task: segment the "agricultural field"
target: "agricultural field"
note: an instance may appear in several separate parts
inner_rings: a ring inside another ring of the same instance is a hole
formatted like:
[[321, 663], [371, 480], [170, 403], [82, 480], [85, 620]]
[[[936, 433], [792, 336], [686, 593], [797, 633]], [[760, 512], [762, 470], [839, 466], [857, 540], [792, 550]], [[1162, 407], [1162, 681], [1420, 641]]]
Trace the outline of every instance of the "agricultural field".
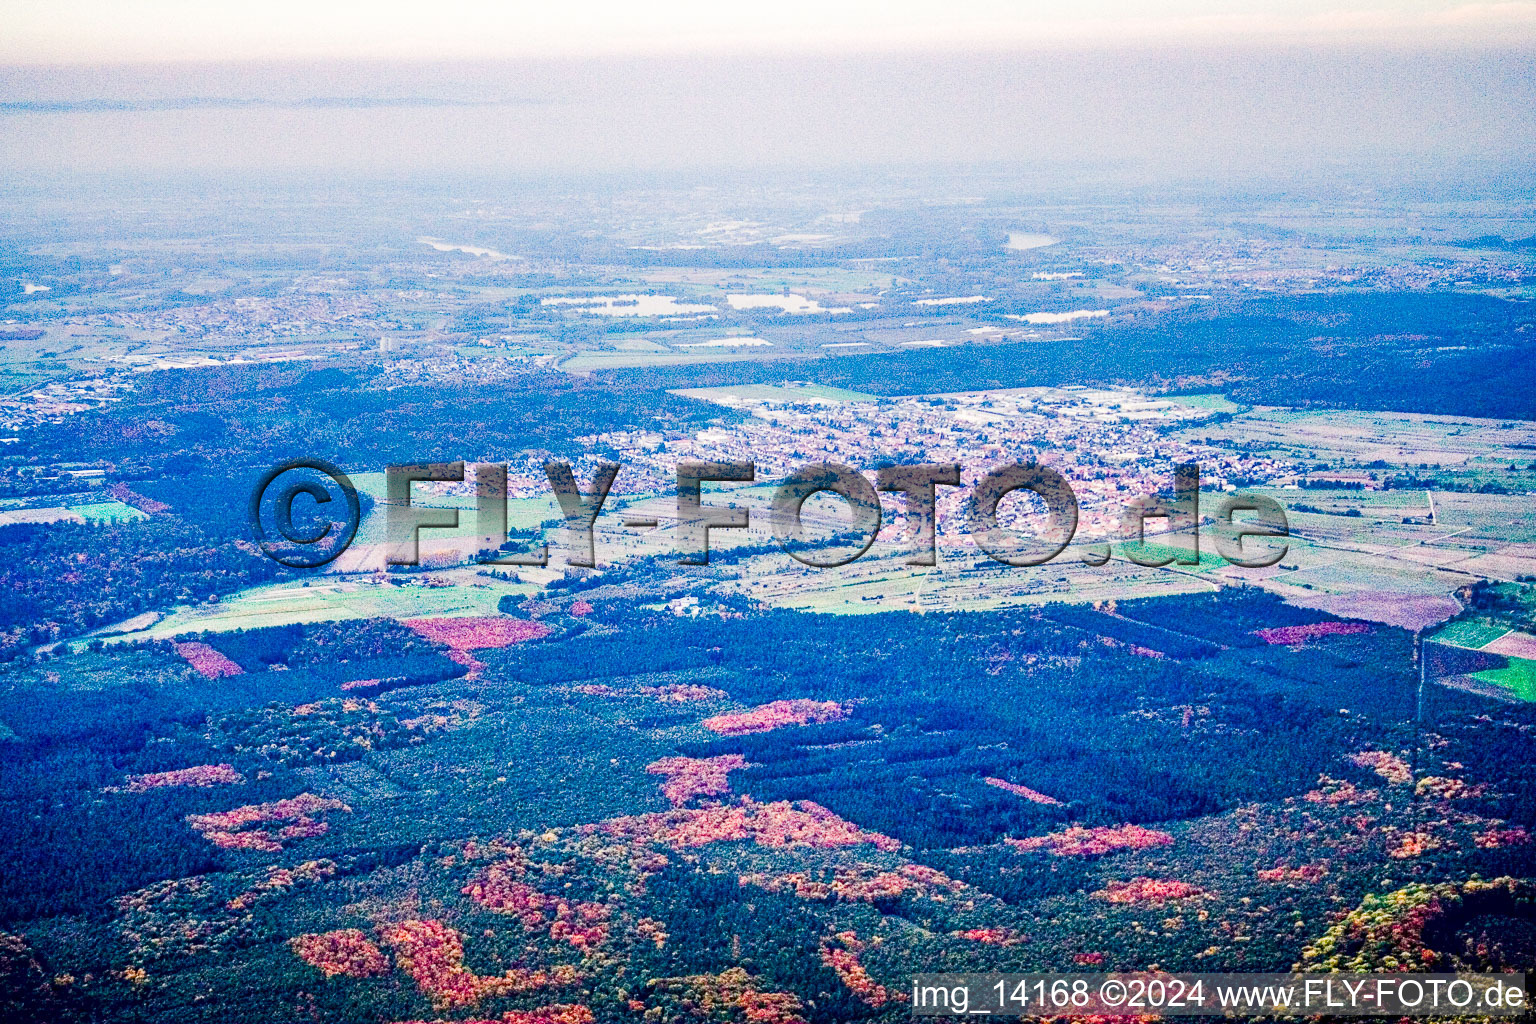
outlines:
[[752, 405], [759, 403], [810, 403], [866, 402], [875, 400], [875, 396], [845, 389], [809, 383], [797, 383], [788, 385], [743, 385], [734, 387], [686, 389], [675, 392], [686, 397], [732, 406]]
[[1247, 409], [1226, 409], [1233, 417], [1222, 425], [1222, 434], [1236, 442], [1330, 471], [1354, 470], [1364, 478], [1389, 476], [1393, 470], [1410, 470], [1431, 478], [1461, 479], [1478, 487], [1493, 483], [1521, 490], [1530, 490], [1536, 471], [1532, 469], [1536, 434], [1528, 422], [1520, 419], [1498, 420], [1425, 414], [1321, 411], [1258, 407]]
[[739, 344], [731, 343], [715, 344], [716, 338], [698, 348], [681, 351], [638, 351], [628, 348], [613, 352], [591, 351], [582, 352], [562, 361], [559, 366], [567, 372], [578, 373], [617, 369], [685, 366], [716, 363], [755, 362], [763, 358], [765, 354], [784, 354], [771, 352], [765, 353], [755, 345], [745, 352]]
[[118, 500], [72, 501], [69, 505], [41, 504], [36, 500], [10, 499], [0, 503], [0, 524], [9, 524], [66, 522], [100, 524], [127, 522], [147, 518], [147, 512]]
[[1455, 659], [1453, 663], [1441, 668], [1446, 684], [1527, 702], [1536, 702], [1536, 637], [1532, 630], [1532, 600], [1528, 587], [1506, 583], [1481, 582], [1466, 590], [1467, 606], [1461, 614], [1428, 637], [1436, 644], [1476, 653], [1476, 657]]
[[400, 581], [367, 578], [276, 584], [251, 589], [217, 603], [176, 610], [145, 630], [128, 634], [118, 639], [138, 641], [146, 637], [157, 639], [172, 638], [188, 632], [243, 630], [300, 623], [382, 617], [471, 616], [493, 614], [503, 596], [522, 598], [537, 592], [537, 585], [497, 579], [472, 569], [458, 568]]
[[109, 501], [70, 506], [70, 510], [89, 523], [113, 523], [145, 518], [146, 513], [120, 501]]
[[1507, 665], [1501, 668], [1481, 670], [1473, 674], [1477, 680], [1490, 684], [1508, 692], [1518, 699], [1530, 703], [1536, 703], [1536, 659], [1511, 657], [1507, 661]]

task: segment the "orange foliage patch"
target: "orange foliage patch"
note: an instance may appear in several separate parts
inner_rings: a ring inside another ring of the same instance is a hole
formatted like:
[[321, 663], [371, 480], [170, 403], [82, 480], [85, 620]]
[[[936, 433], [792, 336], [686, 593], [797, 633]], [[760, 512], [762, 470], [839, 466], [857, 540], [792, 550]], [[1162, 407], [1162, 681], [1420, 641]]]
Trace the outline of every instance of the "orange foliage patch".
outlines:
[[1385, 751], [1362, 751], [1349, 756], [1345, 759], [1358, 766], [1371, 769], [1387, 781], [1394, 784], [1403, 784], [1412, 781], [1411, 767], [1403, 758]]
[[904, 997], [905, 993], [891, 993], [883, 986], [874, 981], [860, 962], [859, 956], [866, 944], [857, 938], [855, 932], [845, 931], [823, 941], [821, 948], [821, 961], [836, 973], [845, 986], [855, 993], [865, 1004], [875, 1008], [883, 1006], [894, 998], [899, 999]]
[[369, 977], [388, 973], [391, 968], [390, 963], [381, 950], [358, 929], [344, 929], [325, 933], [300, 935], [290, 940], [290, 945], [296, 954], [307, 963], [323, 972], [327, 976]]
[[502, 1016], [500, 1024], [592, 1024], [594, 1017], [590, 1009], [581, 1004], [563, 1004], [544, 1007], [529, 1011], [509, 1011]]
[[1104, 889], [1093, 894], [1097, 897], [1116, 904], [1140, 904], [1145, 903], [1158, 904], [1202, 895], [1206, 892], [1199, 887], [1182, 881], [1138, 877], [1128, 881], [1111, 883]]
[[1403, 835], [1392, 848], [1388, 850], [1388, 856], [1394, 859], [1410, 859], [1439, 848], [1443, 845], [1428, 832], [1411, 832]]
[[[316, 837], [327, 832], [327, 824], [313, 816], [323, 812], [337, 810], [350, 813], [350, 807], [338, 800], [304, 793], [292, 798], [263, 804], [247, 805], [223, 812], [186, 815], [185, 821], [214, 845], [229, 849], [246, 849], [277, 853], [283, 849], [283, 841]], [[275, 832], [259, 829], [246, 829], [247, 824], [292, 822]]]
[[641, 935], [652, 941], [657, 949], [664, 949], [669, 936], [662, 922], [652, 918], [646, 917], [636, 922], [636, 931]]
[[1139, 850], [1171, 845], [1174, 840], [1170, 833], [1129, 824], [1120, 826], [1087, 828], [1080, 826], [1072, 826], [1060, 832], [1022, 839], [1004, 839], [1005, 843], [1022, 852], [1042, 851], [1058, 857], [1071, 856], [1101, 856], [1128, 850]]
[[344, 691], [362, 690], [371, 689], [380, 686], [385, 680], [376, 678], [374, 679], [365, 679], [349, 681], [340, 684], [339, 688]]
[[1473, 799], [1482, 797], [1486, 791], [1486, 786], [1479, 784], [1470, 784], [1461, 779], [1432, 776], [1419, 781], [1415, 790], [1417, 795], [1422, 796], [1429, 795], [1443, 800], [1462, 799]]
[[213, 679], [243, 674], [243, 670], [238, 664], [207, 644], [199, 642], [181, 642], [174, 645], [177, 653], [187, 661], [196, 672], [208, 679]]
[[1271, 645], [1290, 645], [1303, 643], [1309, 640], [1331, 635], [1348, 635], [1369, 632], [1371, 628], [1369, 624], [1361, 622], [1320, 622], [1310, 624], [1257, 630], [1253, 633]]
[[1329, 865], [1325, 862], [1307, 864], [1294, 868], [1282, 865], [1269, 869], [1262, 869], [1257, 872], [1257, 877], [1261, 880], [1269, 882], [1293, 882], [1314, 883], [1319, 881], [1329, 873]]
[[723, 699], [729, 696], [725, 691], [710, 687], [694, 684], [680, 684], [674, 683], [657, 687], [651, 686], [644, 686], [639, 689], [642, 694], [655, 697], [665, 702], [684, 703]]
[[129, 776], [124, 787], [127, 792], [136, 793], [163, 787], [208, 787], [231, 784], [242, 784], [247, 780], [229, 764], [204, 765], [157, 773]]
[[[454, 1022], [452, 1024], [593, 1024], [594, 1016], [589, 1008], [580, 1004], [556, 1004], [532, 1010], [516, 1010], [508, 1011], [498, 1018], [479, 1018]], [[451, 1024], [440, 1020], [432, 1022], [423, 1021], [403, 1022], [399, 1024]]]
[[466, 667], [468, 680], [478, 678], [485, 665], [468, 652], [475, 650], [504, 648], [512, 644], [540, 638], [552, 631], [541, 623], [502, 616], [483, 617], [445, 617], [402, 620], [404, 625], [421, 635], [450, 647], [449, 659]]
[[684, 1006], [690, 1011], [689, 1019], [710, 1020], [743, 1020], [751, 1024], [805, 1024], [800, 999], [789, 993], [760, 990], [758, 980], [738, 966], [714, 975], [706, 974], [653, 980], [650, 984], [651, 998], [664, 1004], [648, 1011], [646, 1003], [632, 999], [628, 1006], [632, 1012], [646, 1014], [648, 1019], [679, 1020], [676, 1016], [660, 1017], [667, 1006]]
[[540, 622], [501, 616], [481, 617], [440, 617], [403, 620], [403, 624], [424, 637], [444, 644], [457, 651], [504, 648], [513, 644], [544, 637], [552, 631]]
[[1479, 848], [1488, 849], [1502, 848], [1519, 845], [1523, 845], [1530, 842], [1529, 832], [1524, 828], [1516, 827], [1507, 829], [1489, 829], [1473, 836], [1474, 842]]
[[849, 713], [847, 708], [836, 702], [821, 702], [805, 699], [774, 701], [743, 712], [722, 714], [704, 720], [702, 724], [706, 728], [723, 735], [739, 735], [764, 732], [787, 726], [801, 726], [845, 719]]
[[600, 830], [614, 837], [630, 841], [663, 843], [679, 850], [714, 842], [750, 840], [763, 847], [797, 847], [830, 848], [869, 842], [882, 850], [896, 851], [902, 844], [888, 836], [863, 830], [812, 801], [758, 803], [745, 798], [738, 804], [705, 808], [682, 808], [670, 811], [615, 818], [596, 825], [581, 826], [584, 832]]
[[553, 984], [564, 984], [576, 980], [575, 970], [562, 966], [551, 972], [510, 970], [501, 976], [478, 976], [464, 966], [463, 935], [437, 920], [408, 920], [380, 927], [381, 940], [393, 950], [398, 966], [416, 982], [421, 991], [441, 1006], [472, 1005], [485, 996], [529, 991]]
[[727, 776], [730, 771], [748, 767], [745, 758], [738, 754], [728, 754], [705, 759], [682, 757], [670, 757], [661, 759], [647, 766], [647, 773], [665, 775], [668, 779], [662, 786], [663, 795], [676, 807], [682, 806], [695, 797], [716, 796], [729, 793], [730, 789]]
[[895, 871], [880, 871], [869, 868], [836, 868], [830, 881], [814, 879], [804, 871], [779, 874], [754, 873], [740, 876], [739, 884], [756, 886], [772, 892], [793, 891], [799, 898], [822, 901], [833, 899], [871, 903], [898, 898], [908, 892], [925, 894], [941, 888], [957, 892], [964, 885], [932, 868], [911, 863]]
[[999, 778], [987, 777], [983, 780], [987, 784], [1006, 791], [1038, 804], [1054, 806], [1061, 806], [1061, 801], [1022, 785], [1009, 782]]
[[997, 927], [977, 928], [950, 933], [955, 937], [988, 945], [1014, 945], [1026, 941], [1026, 936], [1012, 929]]
[[228, 910], [244, 911], [249, 909], [270, 894], [300, 885], [314, 884], [333, 877], [338, 867], [333, 860], [324, 858], [303, 862], [292, 868], [267, 867], [267, 877], [225, 903]]
[[607, 939], [610, 907], [604, 904], [569, 900], [544, 893], [519, 880], [527, 871], [520, 862], [508, 859], [489, 865], [460, 891], [491, 910], [517, 917], [526, 930], [532, 932], [547, 930], [551, 939], [564, 942], [586, 951]]
[[1309, 791], [1304, 795], [1304, 799], [1309, 802], [1329, 805], [1356, 804], [1374, 801], [1379, 793], [1373, 789], [1361, 790], [1350, 782], [1323, 775], [1319, 779], [1319, 788]]

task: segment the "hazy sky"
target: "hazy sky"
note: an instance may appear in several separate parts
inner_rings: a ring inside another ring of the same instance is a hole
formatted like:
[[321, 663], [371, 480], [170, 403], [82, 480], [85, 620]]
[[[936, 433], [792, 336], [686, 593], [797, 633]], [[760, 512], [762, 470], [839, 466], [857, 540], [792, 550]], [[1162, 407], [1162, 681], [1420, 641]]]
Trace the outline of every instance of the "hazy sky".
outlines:
[[1530, 167], [1536, 116], [1536, 1], [1462, 3], [1427, 0], [1222, 0], [1014, 2], [999, 0], [886, 0], [871, 4], [807, 0], [567, 0], [541, 4], [176, 0], [0, 0], [0, 171], [16, 175], [178, 171], [400, 173], [472, 173], [923, 163], [1080, 167], [1116, 173], [1285, 176], [1365, 163], [1401, 178], [1478, 167]]
[[869, 50], [996, 47], [1051, 43], [1156, 42], [1260, 38], [1299, 40], [1467, 39], [1504, 42], [1536, 36], [1536, 1], [1470, 2], [1463, 0], [996, 0], [543, 0], [435, 0], [431, 2], [386, 0], [3, 0], [0, 4], [0, 64], [355, 57], [425, 59], [762, 49], [845, 52]]

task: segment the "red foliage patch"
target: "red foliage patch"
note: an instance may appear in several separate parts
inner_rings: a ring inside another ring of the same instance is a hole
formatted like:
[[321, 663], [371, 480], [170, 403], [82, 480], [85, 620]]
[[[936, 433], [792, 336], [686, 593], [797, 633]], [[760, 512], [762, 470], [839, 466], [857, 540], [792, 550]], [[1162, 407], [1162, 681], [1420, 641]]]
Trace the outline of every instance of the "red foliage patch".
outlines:
[[247, 780], [229, 764], [197, 766], [164, 772], [129, 776], [124, 787], [127, 792], [139, 793], [152, 789], [166, 787], [211, 787], [217, 785], [242, 784]]
[[1006, 791], [1038, 804], [1054, 806], [1061, 806], [1061, 801], [1022, 785], [1009, 782], [1000, 778], [986, 777], [984, 780], [987, 784]]
[[402, 620], [403, 624], [424, 637], [447, 645], [450, 649], [448, 658], [468, 669], [466, 679], [477, 679], [485, 665], [468, 652], [476, 650], [504, 648], [513, 644], [541, 638], [552, 631], [542, 623], [503, 616], [488, 617], [445, 617]]
[[382, 685], [384, 679], [365, 679], [349, 681], [340, 684], [339, 688], [344, 691], [349, 691], [371, 689]]
[[352, 977], [365, 977], [381, 975], [389, 972], [391, 965], [381, 950], [358, 929], [344, 929], [325, 933], [300, 935], [290, 940], [290, 945], [299, 957], [329, 977], [340, 975]]
[[628, 841], [664, 843], [680, 850], [713, 842], [750, 840], [763, 847], [797, 847], [832, 848], [868, 842], [887, 852], [899, 850], [902, 844], [887, 835], [863, 830], [812, 801], [758, 803], [744, 798], [740, 804], [696, 809], [690, 808], [611, 819], [597, 825], [580, 826], [587, 833], [599, 830]]
[[739, 735], [764, 732], [787, 726], [801, 726], [845, 719], [849, 713], [847, 708], [836, 702], [821, 702], [805, 699], [774, 701], [743, 712], [722, 714], [704, 720], [702, 724], [706, 728], [723, 735]]
[[611, 908], [605, 904], [569, 900], [544, 893], [519, 880], [527, 872], [522, 863], [509, 859], [490, 865], [460, 891], [491, 910], [517, 917], [526, 931], [535, 932], [547, 929], [551, 939], [566, 942], [580, 950], [590, 949], [607, 939]]
[[590, 1009], [584, 1005], [576, 1004], [559, 1004], [528, 1011], [507, 1011], [500, 1020], [500, 1024], [592, 1024], [594, 1017]]
[[1324, 774], [1319, 777], [1319, 788], [1307, 792], [1302, 798], [1308, 802], [1329, 805], [1347, 805], [1373, 802], [1378, 797], [1378, 791], [1374, 789], [1361, 789], [1351, 782], [1332, 778]]
[[853, 931], [844, 931], [822, 941], [821, 961], [836, 973], [845, 986], [855, 993], [867, 1005], [877, 1009], [893, 999], [902, 999], [906, 996], [903, 992], [891, 993], [883, 986], [875, 982], [860, 962], [859, 956], [866, 944], [857, 938]]
[[[282, 841], [316, 837], [327, 832], [327, 824], [313, 816], [326, 811], [338, 810], [350, 813], [350, 807], [338, 800], [304, 793], [292, 798], [263, 804], [247, 805], [223, 812], [187, 815], [184, 820], [206, 839], [221, 848], [280, 852], [283, 848]], [[249, 824], [285, 822], [293, 822], [274, 834], [266, 830], [245, 828]]]
[[1411, 782], [1413, 777], [1411, 765], [1400, 756], [1386, 751], [1366, 750], [1348, 756], [1344, 759], [1360, 767], [1371, 769], [1391, 784], [1402, 784]]
[[1113, 882], [1103, 889], [1093, 895], [1112, 903], [1123, 904], [1158, 904], [1203, 895], [1205, 891], [1196, 885], [1176, 880], [1138, 877], [1129, 881]]
[[1303, 643], [1309, 640], [1331, 635], [1348, 635], [1368, 632], [1372, 629], [1369, 624], [1361, 622], [1334, 622], [1330, 621], [1293, 626], [1271, 628], [1254, 631], [1254, 635], [1258, 636], [1270, 645], [1291, 645]]
[[1174, 840], [1171, 834], [1135, 825], [1087, 828], [1080, 826], [1073, 826], [1061, 832], [1023, 839], [1004, 839], [1005, 843], [1020, 851], [1027, 852], [1042, 851], [1058, 857], [1071, 856], [1101, 856], [1127, 850], [1139, 850], [1171, 845]]
[[589, 1008], [580, 1004], [556, 1004], [532, 1010], [508, 1010], [499, 1018], [479, 1018], [454, 1022], [440, 1021], [429, 1022], [425, 1021], [399, 1022], [399, 1024], [593, 1024], [595, 1018]]
[[657, 687], [644, 686], [639, 689], [642, 694], [655, 697], [663, 702], [684, 703], [723, 699], [729, 696], [725, 691], [710, 687], [694, 684], [681, 684], [673, 683]]
[[1282, 864], [1272, 868], [1259, 870], [1256, 875], [1261, 881], [1276, 882], [1315, 883], [1328, 875], [1329, 869], [1327, 862], [1316, 862], [1302, 865], [1294, 868]]
[[676, 807], [683, 806], [695, 797], [716, 796], [730, 793], [730, 788], [727, 776], [730, 771], [748, 767], [745, 758], [738, 754], [728, 754], [705, 759], [682, 757], [669, 757], [658, 760], [647, 767], [647, 773], [665, 775], [668, 779], [662, 786], [663, 795]]
[[1504, 829], [1489, 829], [1473, 836], [1474, 843], [1481, 849], [1495, 849], [1528, 844], [1531, 838], [1527, 829], [1519, 827]]
[[176, 652], [187, 661], [196, 672], [208, 679], [213, 679], [243, 674], [243, 670], [238, 664], [207, 644], [194, 641], [175, 643]]
[[820, 901], [836, 900], [872, 903], [900, 898], [908, 892], [932, 896], [936, 890], [958, 891], [964, 888], [963, 884], [926, 865], [908, 864], [895, 871], [881, 871], [870, 865], [835, 868], [830, 881], [811, 877], [807, 872], [769, 873], [752, 873], [739, 876], [739, 884], [756, 886], [772, 892], [793, 891], [799, 898]]
[[569, 613], [573, 616], [582, 617], [592, 614], [593, 610], [593, 605], [585, 600], [579, 599], [572, 603], [569, 609]]
[[452, 617], [422, 618], [403, 620], [403, 624], [424, 637], [444, 644], [457, 651], [505, 648], [513, 644], [541, 638], [552, 631], [542, 623], [503, 616], [484, 617]]
[[421, 991], [441, 1006], [472, 1005], [485, 996], [528, 991], [554, 984], [565, 984], [576, 979], [575, 970], [568, 967], [555, 968], [554, 972], [510, 970], [501, 976], [479, 976], [464, 967], [463, 934], [437, 920], [408, 920], [380, 927], [381, 940], [393, 949], [399, 967], [416, 982]]
[[988, 928], [976, 928], [950, 933], [958, 938], [990, 945], [1014, 945], [1026, 941], [1026, 937], [1013, 929], [997, 927]]

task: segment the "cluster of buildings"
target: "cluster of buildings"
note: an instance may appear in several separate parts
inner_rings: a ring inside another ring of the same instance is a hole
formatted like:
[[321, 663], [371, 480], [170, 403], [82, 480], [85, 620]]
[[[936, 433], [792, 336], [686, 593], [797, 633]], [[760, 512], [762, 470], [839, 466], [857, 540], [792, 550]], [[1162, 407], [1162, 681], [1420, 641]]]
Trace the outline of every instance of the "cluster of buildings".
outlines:
[[[98, 408], [121, 397], [122, 393], [131, 389], [131, 382], [121, 374], [107, 374], [46, 383], [14, 396], [0, 399], [0, 431], [12, 432], [46, 423], [58, 423], [71, 414]], [[16, 437], [0, 437], [0, 443], [14, 442]]]
[[[1015, 461], [1036, 461], [1061, 473], [1072, 486], [1079, 504], [1079, 533], [1084, 536], [1116, 536], [1126, 503], [1140, 496], [1171, 492], [1176, 464], [1199, 463], [1203, 490], [1231, 489], [1233, 480], [1293, 480], [1298, 468], [1289, 462], [1198, 442], [1176, 429], [1208, 419], [1210, 412], [1129, 391], [1077, 388], [1036, 388], [936, 396], [836, 402], [804, 398], [733, 401], [751, 414], [744, 422], [687, 433], [613, 432], [575, 439], [591, 451], [574, 466], [579, 480], [586, 480], [599, 461], [610, 458], [624, 466], [613, 486], [613, 494], [667, 494], [674, 489], [677, 464], [686, 460], [753, 462], [758, 482], [773, 483], [808, 463], [833, 462], [868, 471], [888, 463], [959, 463], [962, 486], [938, 488], [938, 517], [941, 534], [965, 531], [970, 488], [992, 468]], [[515, 498], [548, 495], [542, 454], [530, 453], [509, 468], [509, 491]], [[1028, 530], [1037, 519], [1027, 501], [1004, 501], [999, 522]]]
[[1183, 241], [1175, 246], [1132, 246], [1109, 253], [1100, 262], [1113, 265], [1128, 282], [1149, 281], [1187, 291], [1305, 291], [1349, 287], [1389, 292], [1464, 287], [1491, 288], [1529, 287], [1536, 279], [1536, 254], [1501, 252], [1494, 258], [1487, 251], [1464, 247], [1440, 247], [1408, 258], [1270, 242], [1252, 238], [1232, 241]]
[[88, 314], [72, 319], [81, 325], [109, 331], [125, 330], [184, 340], [226, 339], [243, 344], [269, 340], [311, 338], [328, 335], [361, 335], [410, 329], [408, 325], [374, 298], [362, 292], [334, 293], [289, 291], [275, 296], [239, 296], [184, 305], [164, 304], [141, 310], [124, 309]]

